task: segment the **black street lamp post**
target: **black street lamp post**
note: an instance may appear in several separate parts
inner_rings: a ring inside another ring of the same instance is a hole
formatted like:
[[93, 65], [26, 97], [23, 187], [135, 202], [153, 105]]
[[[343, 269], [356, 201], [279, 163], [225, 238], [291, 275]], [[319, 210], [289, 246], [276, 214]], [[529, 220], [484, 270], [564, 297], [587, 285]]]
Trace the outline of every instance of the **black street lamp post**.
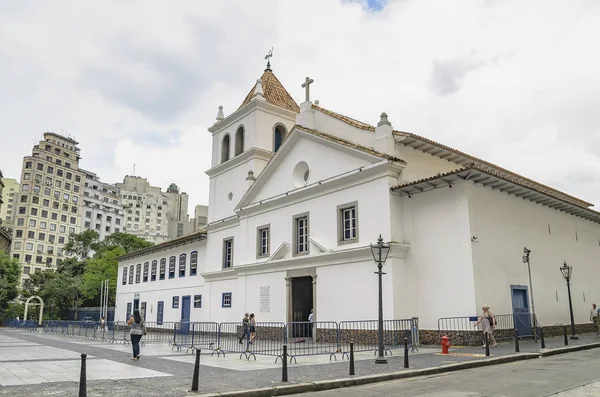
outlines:
[[383, 307], [382, 284], [382, 276], [387, 273], [382, 272], [383, 264], [385, 263], [390, 250], [390, 243], [384, 243], [380, 234], [377, 244], [371, 244], [371, 250], [374, 260], [377, 265], [378, 271], [374, 273], [378, 275], [379, 283], [379, 305], [378, 328], [378, 356], [375, 361], [376, 364], [387, 364], [387, 359], [385, 358], [384, 351], [383, 324]]
[[533, 324], [534, 340], [537, 344], [537, 320], [535, 312], [534, 298], [532, 280], [531, 276], [530, 257], [531, 250], [524, 246], [523, 251], [523, 257], [522, 255], [523, 263], [527, 263], [528, 267], [529, 283], [531, 299], [531, 305], [533, 320]]
[[566, 261], [564, 261], [563, 266], [559, 268], [562, 274], [566, 281], [568, 290], [569, 306], [570, 313], [571, 329], [571, 335], [570, 339], [579, 339], [575, 331], [575, 326], [571, 295], [570, 284], [571, 277], [572, 273], [572, 266], [568, 266]]

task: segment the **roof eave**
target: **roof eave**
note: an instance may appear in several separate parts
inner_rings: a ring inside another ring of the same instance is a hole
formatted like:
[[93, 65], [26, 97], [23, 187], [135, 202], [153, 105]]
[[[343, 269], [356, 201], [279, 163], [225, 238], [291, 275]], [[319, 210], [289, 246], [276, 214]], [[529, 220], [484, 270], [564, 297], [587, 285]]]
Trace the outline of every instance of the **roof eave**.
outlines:
[[411, 198], [412, 196], [432, 190], [445, 187], [452, 187], [453, 183], [457, 181], [470, 181], [477, 185], [486, 187], [551, 208], [600, 224], [600, 212], [557, 198], [528, 186], [524, 186], [516, 182], [473, 166], [463, 168], [443, 174], [390, 188], [392, 194]]

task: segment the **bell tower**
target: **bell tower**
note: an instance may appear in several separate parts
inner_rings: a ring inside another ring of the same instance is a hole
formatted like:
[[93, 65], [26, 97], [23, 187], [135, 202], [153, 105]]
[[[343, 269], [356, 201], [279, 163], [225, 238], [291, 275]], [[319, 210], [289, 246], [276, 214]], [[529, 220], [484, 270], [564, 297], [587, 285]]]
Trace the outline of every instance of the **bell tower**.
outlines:
[[[210, 179], [209, 212], [209, 223], [235, 215], [233, 210], [251, 184], [254, 178], [258, 177], [270, 159], [283, 143], [292, 129], [300, 108], [272, 71], [270, 63], [272, 52], [267, 55], [268, 62], [265, 70], [248, 93], [237, 110], [226, 116], [223, 107], [219, 106], [215, 123], [208, 130], [213, 135], [211, 168], [206, 172]], [[251, 171], [253, 178], [247, 179]]]

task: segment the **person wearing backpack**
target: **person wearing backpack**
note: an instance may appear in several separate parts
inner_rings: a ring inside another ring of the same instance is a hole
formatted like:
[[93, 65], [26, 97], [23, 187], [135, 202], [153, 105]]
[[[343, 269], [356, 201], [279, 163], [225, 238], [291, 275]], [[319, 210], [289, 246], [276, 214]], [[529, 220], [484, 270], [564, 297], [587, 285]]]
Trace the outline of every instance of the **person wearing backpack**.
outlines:
[[[483, 305], [482, 307], [483, 313], [479, 320], [475, 324], [476, 328], [481, 322], [482, 326], [482, 330], [484, 334], [484, 339], [486, 332], [489, 337], [490, 347], [496, 347], [497, 345], [496, 341], [493, 335], [494, 326], [497, 325], [496, 319], [495, 318], [489, 309], [489, 306]], [[485, 347], [485, 339], [484, 343], [482, 347]]]

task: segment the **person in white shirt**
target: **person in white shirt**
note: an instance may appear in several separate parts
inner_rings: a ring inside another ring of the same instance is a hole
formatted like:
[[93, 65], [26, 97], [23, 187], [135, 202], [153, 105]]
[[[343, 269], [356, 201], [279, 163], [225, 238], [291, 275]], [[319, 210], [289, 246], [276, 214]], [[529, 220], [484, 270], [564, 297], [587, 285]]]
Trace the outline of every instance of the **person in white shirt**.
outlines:
[[594, 303], [591, 310], [590, 311], [590, 320], [594, 325], [596, 330], [596, 334], [597, 336], [600, 332], [600, 324], [599, 309], [597, 309], [597, 305]]
[[308, 317], [309, 327], [308, 337], [311, 338], [312, 338], [314, 318], [314, 309], [311, 309], [311, 312]]

